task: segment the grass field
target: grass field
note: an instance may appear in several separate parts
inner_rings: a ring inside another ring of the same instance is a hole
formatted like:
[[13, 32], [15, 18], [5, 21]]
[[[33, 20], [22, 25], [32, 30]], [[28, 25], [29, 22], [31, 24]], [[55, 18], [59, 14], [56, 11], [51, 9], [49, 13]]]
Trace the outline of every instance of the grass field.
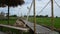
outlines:
[[[13, 25], [16, 21], [16, 17], [10, 17], [9, 22], [10, 25]], [[0, 20], [0, 24], [8, 24], [8, 20]]]
[[[16, 21], [16, 19], [10, 19], [9, 22], [10, 25], [13, 25]], [[0, 20], [0, 24], [8, 24], [8, 20]]]
[[[37, 23], [36, 21], [36, 23], [42, 25], [44, 25], [50, 27], [52, 23], [51, 20], [51, 18], [36, 18]], [[58, 29], [60, 29], [60, 18], [54, 18], [54, 27]], [[29, 20], [31, 22], [33, 22], [33, 17], [30, 17]]]

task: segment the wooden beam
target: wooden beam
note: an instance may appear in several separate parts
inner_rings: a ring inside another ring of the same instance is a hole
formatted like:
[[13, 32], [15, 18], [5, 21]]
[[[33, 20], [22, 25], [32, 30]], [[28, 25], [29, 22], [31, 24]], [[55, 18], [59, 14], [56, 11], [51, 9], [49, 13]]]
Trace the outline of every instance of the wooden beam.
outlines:
[[8, 7], [8, 25], [9, 23], [9, 5]]
[[53, 0], [51, 0], [51, 29], [54, 30], [54, 7]]
[[0, 24], [0, 27], [3, 27], [15, 29], [23, 31], [28, 31], [30, 29], [28, 28], [24, 28], [18, 27], [7, 25]]
[[10, 10], [9, 5], [9, 0], [8, 3], [8, 25], [9, 23], [9, 8]]

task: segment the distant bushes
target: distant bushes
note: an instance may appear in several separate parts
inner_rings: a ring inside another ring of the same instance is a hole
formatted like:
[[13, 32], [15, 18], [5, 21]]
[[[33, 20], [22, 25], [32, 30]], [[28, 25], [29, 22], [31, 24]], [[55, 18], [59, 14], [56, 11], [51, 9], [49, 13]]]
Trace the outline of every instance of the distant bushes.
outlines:
[[[17, 17], [17, 15], [10, 15], [9, 17]], [[8, 16], [9, 15], [6, 16], [7, 18]]]
[[[45, 15], [36, 15], [36, 17], [48, 17], [48, 15], [43, 16]], [[31, 17], [35, 17], [32, 15], [28, 16]], [[23, 17], [28, 17], [26, 15]]]

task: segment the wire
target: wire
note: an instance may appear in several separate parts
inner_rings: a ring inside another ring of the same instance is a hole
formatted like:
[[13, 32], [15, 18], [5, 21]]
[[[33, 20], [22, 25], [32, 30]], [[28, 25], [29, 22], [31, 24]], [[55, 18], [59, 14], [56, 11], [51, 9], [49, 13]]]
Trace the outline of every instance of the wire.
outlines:
[[41, 13], [47, 6], [50, 2], [50, 1], [41, 9], [40, 13], [39, 11], [37, 15]]
[[60, 8], [60, 5], [54, 0], [57, 6]]

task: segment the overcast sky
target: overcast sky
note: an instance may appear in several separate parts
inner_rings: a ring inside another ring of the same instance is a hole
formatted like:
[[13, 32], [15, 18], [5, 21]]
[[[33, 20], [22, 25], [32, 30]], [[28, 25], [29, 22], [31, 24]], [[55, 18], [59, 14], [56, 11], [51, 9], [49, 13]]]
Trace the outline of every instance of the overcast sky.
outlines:
[[[51, 0], [36, 0], [36, 16], [37, 14], [40, 15], [47, 15], [51, 16], [51, 3], [49, 3], [47, 7], [40, 13], [39, 14], [40, 10]], [[15, 7], [16, 8], [10, 7], [10, 15], [16, 14], [17, 15], [21, 16], [21, 13], [23, 15], [27, 15], [28, 10], [27, 7], [31, 7], [30, 6], [32, 2], [32, 0], [24, 0], [25, 2], [26, 3], [21, 6]], [[60, 18], [60, 9], [55, 3], [54, 1], [54, 16], [59, 16]], [[0, 13], [2, 11], [6, 13], [7, 13], [8, 7], [4, 7], [6, 8], [0, 8]], [[33, 6], [30, 13], [30, 15], [33, 15]], [[56, 1], [60, 6], [60, 0], [55, 0]]]

